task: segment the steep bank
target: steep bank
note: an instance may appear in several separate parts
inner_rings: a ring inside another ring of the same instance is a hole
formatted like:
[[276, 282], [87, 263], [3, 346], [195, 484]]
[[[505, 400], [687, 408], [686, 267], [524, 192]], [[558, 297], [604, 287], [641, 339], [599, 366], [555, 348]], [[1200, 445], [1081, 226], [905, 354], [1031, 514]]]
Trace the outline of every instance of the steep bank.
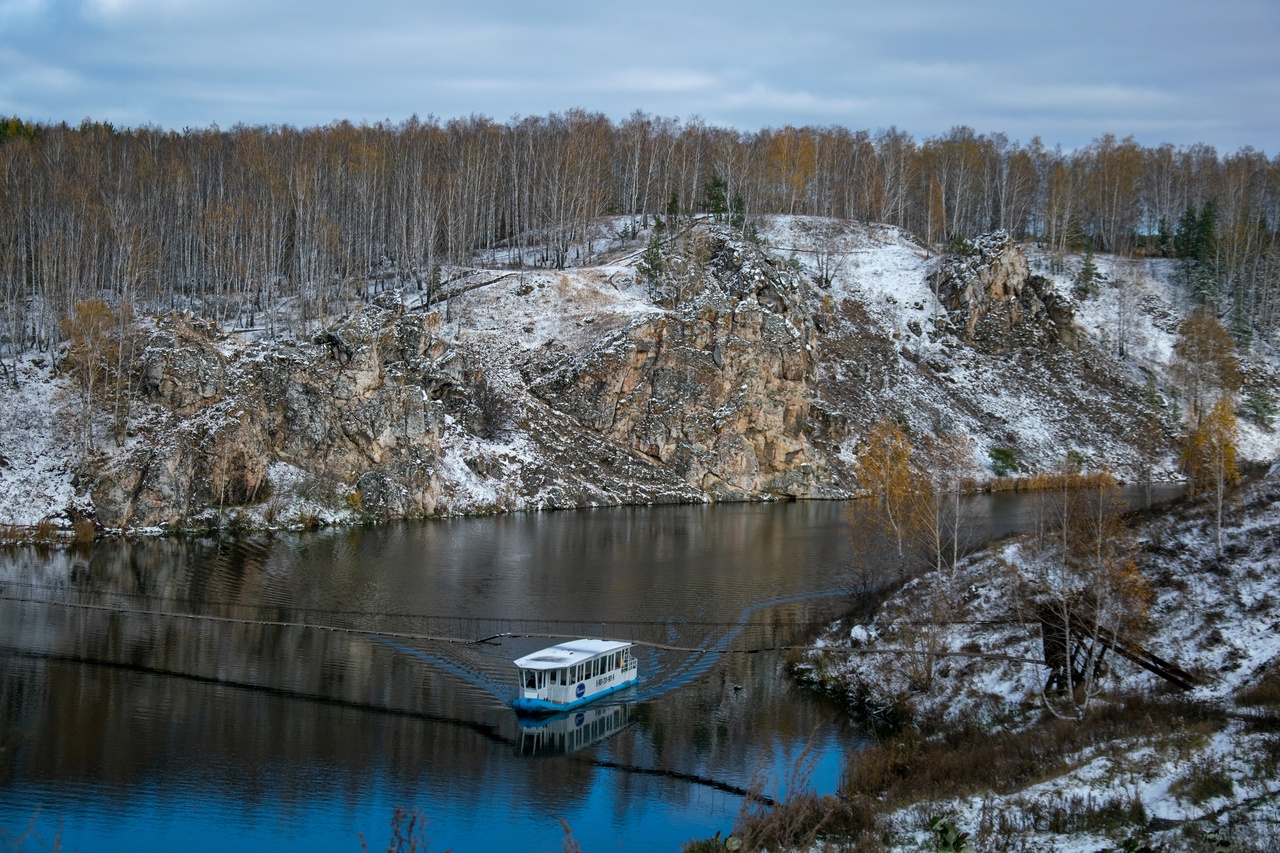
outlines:
[[[347, 316], [301, 333], [217, 329], [189, 317], [162, 314], [137, 324], [126, 427], [112, 436], [106, 411], [94, 409], [93, 448], [61, 352], [21, 359], [18, 389], [5, 389], [0, 422], [0, 523], [68, 527], [79, 519], [107, 529], [296, 524], [638, 503], [849, 497], [857, 492], [852, 467], [867, 426], [887, 412], [917, 435], [959, 430], [973, 439], [972, 471], [979, 480], [993, 473], [989, 453], [999, 447], [1024, 471], [1049, 468], [1070, 451], [1134, 477], [1141, 471], [1176, 477], [1172, 444], [1179, 416], [1169, 350], [1179, 316], [1168, 270], [1150, 264], [1132, 283], [1135, 307], [1124, 358], [1107, 342], [1109, 308], [1066, 295], [1070, 272], [1036, 271], [1046, 260], [997, 234], [974, 242], [959, 256], [937, 259], [893, 228], [778, 217], [756, 243], [723, 226], [703, 221], [665, 239], [660, 275], [648, 277], [638, 243], [620, 248], [612, 264], [559, 271], [460, 271], [450, 299], [428, 304], [419, 290], [391, 290], [349, 307]], [[1274, 432], [1246, 423], [1242, 447], [1249, 458], [1272, 458], [1280, 446]], [[1253, 381], [1274, 390], [1275, 372], [1265, 358], [1254, 359]]]
[[[1083, 850], [1118, 849], [1131, 839], [1155, 849], [1214, 850], [1210, 835], [1231, 840], [1237, 850], [1272, 850], [1280, 811], [1280, 737], [1275, 734], [1280, 691], [1280, 470], [1233, 493], [1218, 556], [1212, 508], [1206, 501], [1183, 501], [1174, 510], [1135, 523], [1136, 569], [1152, 584], [1145, 629], [1134, 636], [1146, 650], [1185, 669], [1198, 681], [1192, 690], [1179, 689], [1119, 654], [1105, 656], [1096, 695], [1079, 719], [1059, 719], [1045, 708], [1064, 709], [1063, 697], [1047, 689], [1042, 633], [1026, 591], [1036, 558], [1031, 535], [995, 545], [949, 572], [928, 572], [889, 598], [868, 622], [835, 624], [819, 642], [833, 651], [812, 654], [797, 670], [849, 704], [876, 715], [892, 714], [905, 733], [888, 737], [891, 768], [878, 768], [876, 753], [846, 779], [843, 802], [874, 802], [862, 827], [890, 850], [914, 850], [934, 839], [928, 821], [939, 817], [971, 835], [979, 850]], [[912, 650], [885, 666], [886, 650]], [[939, 611], [950, 614], [943, 623], [926, 621]]]

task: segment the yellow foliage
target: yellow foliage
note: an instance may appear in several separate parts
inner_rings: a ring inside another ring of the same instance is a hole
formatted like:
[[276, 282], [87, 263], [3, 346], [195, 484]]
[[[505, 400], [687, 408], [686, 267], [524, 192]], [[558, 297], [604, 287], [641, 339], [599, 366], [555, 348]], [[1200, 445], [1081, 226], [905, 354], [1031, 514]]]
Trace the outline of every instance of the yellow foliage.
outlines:
[[1228, 395], [1221, 395], [1203, 418], [1189, 426], [1183, 437], [1181, 451], [1182, 468], [1190, 482], [1190, 491], [1193, 495], [1207, 485], [1216, 487], [1230, 485], [1238, 480], [1237, 458], [1238, 426], [1234, 411], [1234, 400]]
[[875, 522], [882, 532], [895, 540], [900, 560], [905, 557], [905, 542], [909, 535], [908, 526], [912, 517], [913, 489], [921, 482], [912, 466], [911, 457], [913, 449], [908, 435], [893, 419], [885, 414], [872, 428], [863, 442], [855, 468], [858, 483], [875, 502]]

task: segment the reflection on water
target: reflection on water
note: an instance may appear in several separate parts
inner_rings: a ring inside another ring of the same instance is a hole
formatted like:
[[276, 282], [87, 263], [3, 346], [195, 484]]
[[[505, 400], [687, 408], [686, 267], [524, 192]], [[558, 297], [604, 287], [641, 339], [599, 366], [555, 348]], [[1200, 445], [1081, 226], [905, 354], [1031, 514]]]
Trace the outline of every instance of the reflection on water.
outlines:
[[[850, 605], [846, 590], [883, 574], [875, 541], [851, 548], [843, 504], [790, 504], [644, 508], [518, 515], [248, 539], [105, 542], [83, 552], [14, 549], [0, 556], [0, 831], [16, 832], [37, 814], [36, 829], [68, 850], [256, 848], [358, 851], [360, 834], [378, 848], [394, 806], [419, 807], [432, 818], [432, 850], [561, 850], [563, 818], [585, 850], [668, 849], [730, 827], [744, 792], [761, 781], [772, 796], [808, 746], [817, 757], [814, 786], [833, 790], [841, 754], [860, 739], [822, 700], [790, 687], [779, 653], [738, 653], [794, 643]], [[701, 650], [694, 652], [637, 646], [643, 680], [623, 704], [593, 706], [541, 727], [523, 726], [507, 706], [515, 687], [512, 660], [547, 644], [544, 637], [502, 634], [601, 636]], [[973, 503], [975, 539], [1021, 525], [1017, 499], [984, 498]]]
[[518, 753], [525, 757], [566, 755], [599, 743], [626, 729], [630, 719], [628, 706], [620, 704], [595, 704], [579, 710], [539, 719], [520, 718]]

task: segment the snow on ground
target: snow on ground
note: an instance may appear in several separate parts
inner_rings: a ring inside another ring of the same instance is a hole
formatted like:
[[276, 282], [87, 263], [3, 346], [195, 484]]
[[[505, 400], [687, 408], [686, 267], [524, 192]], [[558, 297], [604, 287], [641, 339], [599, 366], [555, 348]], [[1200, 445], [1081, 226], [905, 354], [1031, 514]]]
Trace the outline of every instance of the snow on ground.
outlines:
[[[53, 375], [50, 356], [46, 354], [27, 354], [17, 360], [18, 388], [3, 388], [0, 407], [0, 524], [33, 527], [72, 504], [75, 496], [67, 447], [69, 432], [65, 426], [64, 406], [74, 403], [69, 381]], [[69, 520], [63, 517], [53, 520], [60, 526], [67, 526]]]
[[[948, 815], [965, 831], [991, 822], [992, 814], [1034, 828], [1035, 818], [1063, 808], [1080, 813], [1087, 804], [1140, 802], [1156, 827], [1202, 820], [1207, 827], [1230, 815], [1232, 839], [1269, 850], [1280, 821], [1280, 779], [1274, 767], [1279, 750], [1273, 733], [1249, 724], [1251, 709], [1236, 709], [1235, 697], [1280, 665], [1280, 472], [1243, 488], [1231, 504], [1223, 530], [1223, 559], [1215, 559], [1216, 530], [1204, 507], [1194, 513], [1185, 509], [1146, 522], [1138, 530], [1144, 549], [1139, 566], [1156, 588], [1144, 647], [1200, 677], [1202, 686], [1176, 697], [1220, 709], [1227, 723], [1219, 731], [1187, 729], [1117, 742], [1103, 741], [1070, 758], [1065, 772], [1017, 792], [922, 804], [894, 813], [891, 823], [906, 850], [926, 841], [929, 816]], [[961, 564], [953, 580], [928, 574], [895, 593], [870, 624], [838, 627], [823, 638], [823, 645], [859, 648], [921, 648], [990, 653], [1021, 659], [1042, 658], [1037, 628], [1020, 622], [1010, 567], [1022, 560], [1019, 543], [1013, 540]], [[942, 657], [928, 691], [911, 682], [914, 658], [906, 656], [902, 665], [885, 667], [881, 655], [813, 655], [814, 676], [871, 711], [907, 707], [915, 717], [941, 729], [977, 722], [992, 731], [1017, 731], [1034, 724], [1039, 715], [1043, 666], [998, 659]], [[1112, 849], [1117, 837], [1099, 830], [1067, 836], [1029, 828], [1017, 836], [1022, 849], [1087, 850]], [[1152, 674], [1114, 655], [1105, 688], [1120, 694], [1166, 695], [1170, 689]], [[963, 622], [930, 634], [917, 623], [932, 612], [931, 597], [950, 589]], [[1181, 849], [1181, 826], [1169, 829], [1162, 841]], [[1198, 778], [1219, 782], [1197, 797], [1193, 784]]]
[[[830, 287], [809, 287], [810, 303], [855, 301], [865, 307], [874, 330], [888, 341], [897, 363], [887, 366], [859, 365], [856, 371], [886, 369], [887, 386], [877, 390], [878, 405], [898, 408], [920, 432], [933, 431], [928, 419], [942, 413], [974, 438], [974, 471], [987, 471], [990, 451], [1014, 437], [1030, 465], [1046, 466], [1081, 439], [1088, 461], [1133, 466], [1132, 449], [1111, 438], [1076, 435], [1078, 420], [1068, 401], [1089, 396], [1086, 380], [1078, 379], [1071, 395], [1041, 393], [1062, 380], [1034, 361], [1016, 366], [977, 353], [937, 335], [917, 333], [942, 312], [926, 280], [938, 260], [906, 233], [887, 225], [836, 222], [816, 217], [780, 216], [759, 219], [759, 238], [770, 252], [795, 261], [813, 277], [824, 263], [831, 273]], [[590, 252], [574, 251], [565, 270], [510, 268], [514, 254], [500, 251], [475, 259], [491, 268], [448, 268], [444, 275], [457, 295], [432, 307], [444, 317], [443, 338], [479, 357], [490, 377], [507, 391], [524, 393], [517, 367], [532, 353], [547, 347], [553, 353], [586, 349], [631, 324], [663, 313], [650, 300], [634, 266], [650, 232], [631, 233], [629, 217], [603, 221]], [[50, 357], [26, 356], [18, 361], [19, 387], [0, 391], [0, 522], [29, 526], [50, 518], [62, 524], [73, 499], [71, 452], [63, 426], [69, 391], [67, 379], [53, 374]], [[1175, 264], [1166, 260], [1138, 261], [1099, 255], [1095, 259], [1100, 274], [1099, 295], [1076, 303], [1077, 323], [1091, 339], [1105, 344], [1116, 342], [1118, 310], [1127, 307], [1126, 357], [1119, 362], [1139, 388], [1150, 373], [1164, 389], [1169, 387], [1173, 340], [1185, 306], [1178, 303]], [[293, 345], [279, 329], [258, 328], [220, 337], [217, 344], [228, 361], [264, 356], [268, 348]], [[1280, 433], [1242, 420], [1239, 447], [1243, 459], [1280, 459]], [[1049, 277], [1061, 293], [1070, 293], [1079, 258], [1056, 259], [1033, 246], [1025, 246], [1033, 271]], [[447, 463], [442, 473], [457, 485], [458, 506], [491, 506], [492, 485], [476, 486], [457, 464]], [[393, 297], [411, 310], [425, 310], [423, 290], [379, 292], [375, 299]], [[445, 444], [462, 459], [474, 452], [460, 429]], [[319, 506], [288, 506], [287, 514], [328, 519]], [[857, 455], [857, 429], [837, 452], [846, 463]], [[1176, 461], [1171, 454], [1156, 466], [1164, 478], [1176, 478]], [[860, 377], [838, 375], [846, 385]], [[820, 370], [846, 370], [823, 364]]]
[[445, 336], [462, 340], [475, 339], [528, 351], [549, 345], [571, 348], [585, 347], [599, 336], [601, 329], [621, 327], [637, 318], [660, 312], [645, 299], [635, 283], [635, 269], [624, 266], [609, 266], [553, 271], [530, 271], [510, 274], [500, 282], [456, 296], [447, 310], [451, 321], [445, 325]]
[[[1176, 260], [1162, 258], [1146, 259], [1099, 255], [1094, 258], [1098, 274], [1096, 295], [1074, 301], [1076, 323], [1109, 352], [1125, 351], [1119, 362], [1128, 367], [1135, 382], [1142, 384], [1153, 378], [1163, 390], [1177, 385], [1173, 370], [1175, 359], [1174, 346], [1183, 317], [1190, 308], [1183, 297]], [[1240, 418], [1238, 449], [1241, 459], [1260, 462], [1280, 459], [1280, 431]], [[1051, 280], [1060, 294], [1071, 294], [1083, 261], [1077, 256], [1062, 262], [1043, 250], [1024, 246], [1032, 271]], [[1265, 373], [1274, 373], [1274, 355], [1264, 343], [1259, 343], [1253, 352], [1243, 353], [1245, 365]], [[1169, 406], [1180, 405], [1176, 398], [1166, 400]]]
[[[925, 850], [933, 839], [927, 829], [930, 817], [945, 816], [962, 830], [1000, 823], [1025, 826], [1014, 838], [1002, 838], [1012, 849], [1087, 853], [1123, 849], [1119, 844], [1128, 839], [1146, 839], [1153, 849], [1186, 850], [1195, 838], [1207, 849], [1206, 839], [1210, 830], [1231, 841], [1236, 849], [1275, 850], [1275, 827], [1280, 818], [1280, 784], [1265, 759], [1268, 736], [1251, 732], [1238, 720], [1212, 735], [1194, 731], [1185, 734], [1104, 744], [1071, 757], [1069, 772], [1011, 795], [988, 794], [939, 803], [925, 803], [894, 813], [888, 822], [898, 841], [888, 848], [894, 850]], [[1147, 824], [1067, 833], [1045, 829], [1047, 815], [1080, 815], [1090, 809], [1145, 814]], [[1204, 778], [1231, 779], [1230, 793], [1211, 795], [1195, 803], [1187, 792], [1199, 773]]]
[[831, 258], [832, 278], [829, 294], [834, 301], [849, 298], [861, 302], [889, 333], [903, 334], [911, 320], [919, 321], [942, 310], [925, 277], [933, 264], [928, 252], [906, 233], [892, 226], [862, 223], [836, 223], [820, 217], [780, 216], [765, 218], [759, 233], [769, 250], [784, 258], [793, 256], [812, 275], [816, 269], [821, 253]]

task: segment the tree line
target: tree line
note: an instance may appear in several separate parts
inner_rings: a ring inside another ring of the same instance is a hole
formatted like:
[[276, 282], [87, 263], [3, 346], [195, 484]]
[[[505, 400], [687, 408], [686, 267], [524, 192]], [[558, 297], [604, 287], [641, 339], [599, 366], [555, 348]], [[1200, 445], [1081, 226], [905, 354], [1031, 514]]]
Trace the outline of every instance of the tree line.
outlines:
[[590, 261], [605, 216], [617, 239], [632, 239], [654, 222], [715, 213], [749, 228], [753, 215], [798, 214], [895, 224], [935, 247], [996, 228], [1042, 241], [1057, 252], [1084, 250], [1180, 257], [1193, 299], [1228, 317], [1237, 336], [1275, 330], [1280, 272], [1280, 161], [1247, 147], [1224, 155], [1205, 145], [1148, 147], [1109, 134], [1071, 152], [961, 127], [920, 141], [895, 128], [874, 132], [834, 126], [769, 128], [751, 132], [637, 113], [618, 123], [597, 112], [573, 111], [500, 122], [481, 116], [306, 128], [271, 126], [166, 130], [154, 127], [123, 128], [87, 121], [77, 127], [0, 119], [0, 343], [10, 354], [59, 341], [61, 324], [81, 301], [190, 309], [219, 322], [253, 326], [282, 299], [292, 299], [302, 322], [318, 319], [376, 279], [393, 277], [422, 289], [437, 287], [443, 266], [477, 263], [557, 267]]

